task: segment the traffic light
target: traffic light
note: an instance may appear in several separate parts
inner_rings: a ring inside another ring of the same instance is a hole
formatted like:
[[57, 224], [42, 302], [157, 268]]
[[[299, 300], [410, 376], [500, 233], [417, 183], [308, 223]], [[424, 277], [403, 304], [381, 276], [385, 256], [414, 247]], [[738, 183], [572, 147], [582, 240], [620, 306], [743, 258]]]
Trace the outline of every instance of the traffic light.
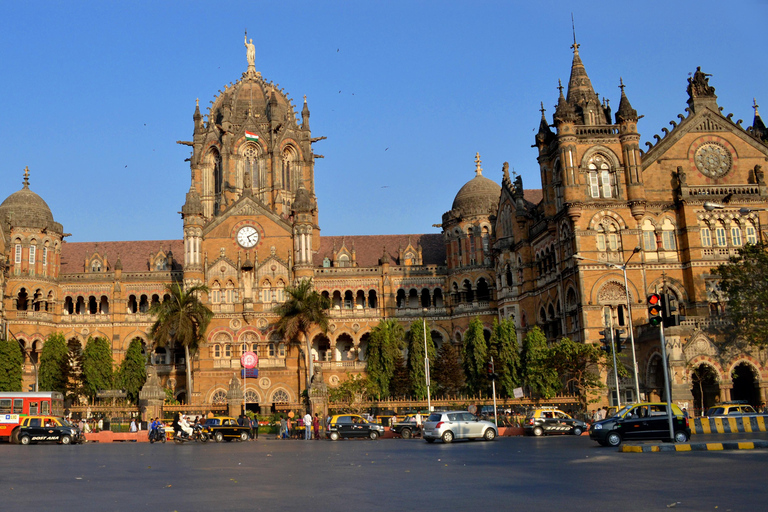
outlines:
[[620, 353], [624, 347], [623, 343], [625, 342], [627, 338], [622, 336], [626, 331], [622, 329], [615, 329], [615, 336], [614, 341], [616, 348], [616, 353]]
[[489, 361], [487, 364], [487, 369], [488, 377], [494, 380], [498, 377], [495, 373], [495, 370], [493, 361]]
[[605, 330], [603, 330], [598, 332], [598, 333], [601, 337], [600, 336], [600, 341], [602, 345], [599, 349], [609, 353], [611, 352], [610, 344], [610, 340], [608, 338], [609, 331]]
[[650, 325], [655, 326], [660, 326], [663, 322], [663, 318], [662, 299], [660, 294], [655, 293], [651, 294], [647, 297], [648, 309], [649, 321]]
[[680, 317], [676, 313], [678, 309], [677, 306], [677, 300], [675, 296], [671, 294], [664, 294], [662, 297], [662, 309], [663, 323], [664, 327], [674, 327], [680, 325]]

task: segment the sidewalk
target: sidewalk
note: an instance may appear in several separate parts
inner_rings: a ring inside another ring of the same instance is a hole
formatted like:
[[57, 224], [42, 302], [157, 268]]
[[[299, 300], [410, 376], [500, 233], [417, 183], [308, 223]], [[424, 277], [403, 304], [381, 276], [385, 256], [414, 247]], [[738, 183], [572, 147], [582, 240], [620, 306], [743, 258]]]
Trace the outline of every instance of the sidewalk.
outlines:
[[738, 441], [687, 443], [673, 443], [653, 444], [631, 445], [624, 444], [619, 448], [619, 452], [626, 453], [668, 452], [712, 451], [735, 450], [768, 449], [768, 441], [762, 440], [742, 440]]

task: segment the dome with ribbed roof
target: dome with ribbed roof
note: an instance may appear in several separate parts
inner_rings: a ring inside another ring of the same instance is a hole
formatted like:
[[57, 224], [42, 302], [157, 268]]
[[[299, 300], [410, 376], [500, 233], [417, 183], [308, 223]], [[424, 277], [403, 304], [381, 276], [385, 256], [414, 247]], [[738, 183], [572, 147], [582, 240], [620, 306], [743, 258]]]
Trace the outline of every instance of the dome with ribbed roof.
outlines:
[[459, 190], [453, 202], [452, 209], [459, 212], [464, 215], [477, 214], [483, 214], [497, 209], [501, 190], [501, 186], [495, 182], [483, 176], [480, 164], [479, 153], [476, 156], [476, 176], [469, 181]]
[[23, 188], [7, 197], [0, 205], [0, 220], [10, 219], [11, 225], [15, 227], [40, 228], [54, 227], [54, 219], [51, 210], [45, 201], [37, 194], [29, 189], [28, 169], [25, 169], [24, 182]]

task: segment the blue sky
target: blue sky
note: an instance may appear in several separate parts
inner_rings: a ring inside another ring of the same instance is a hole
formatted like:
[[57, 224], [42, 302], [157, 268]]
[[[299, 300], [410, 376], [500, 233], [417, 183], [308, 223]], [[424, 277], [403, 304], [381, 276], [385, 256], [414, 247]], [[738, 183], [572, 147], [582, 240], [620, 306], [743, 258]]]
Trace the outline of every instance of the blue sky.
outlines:
[[223, 86], [238, 79], [247, 66], [242, 39], [245, 28], [256, 45], [256, 66], [266, 79], [281, 85], [300, 108], [303, 95], [307, 95], [313, 136], [329, 137], [313, 147], [326, 158], [315, 160], [316, 187], [322, 235], [434, 233], [461, 186], [474, 176], [474, 155], [480, 152], [484, 175], [500, 183], [503, 161], [523, 177], [525, 188], [539, 188], [540, 179], [533, 142], [542, 100], [550, 120], [557, 98], [557, 79], [567, 83], [572, 57], [571, 11], [574, 15], [581, 56], [596, 91], [618, 108], [620, 76], [633, 107], [644, 117], [638, 126], [644, 143], [686, 108], [686, 78], [699, 66], [708, 74], [725, 112], [751, 126], [753, 96], [768, 114], [768, 71], [765, 47], [768, 1], [629, 2], [395, 1], [350, 2], [6, 2], [0, 22], [0, 62], [2, 66], [0, 142], [4, 155], [0, 193], [3, 198], [21, 188], [23, 168], [29, 165], [31, 188], [45, 199], [72, 242], [182, 238], [180, 211], [189, 182], [188, 148], [174, 142], [190, 139], [196, 97], [204, 108]]

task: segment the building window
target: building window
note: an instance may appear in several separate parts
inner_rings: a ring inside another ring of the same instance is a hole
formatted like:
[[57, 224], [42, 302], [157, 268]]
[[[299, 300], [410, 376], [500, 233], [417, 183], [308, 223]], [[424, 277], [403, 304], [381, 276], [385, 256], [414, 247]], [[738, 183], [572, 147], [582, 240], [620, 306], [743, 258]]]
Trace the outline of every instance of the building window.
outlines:
[[662, 231], [662, 245], [665, 250], [669, 251], [676, 250], [675, 236], [673, 231]]
[[278, 346], [278, 351], [279, 357], [284, 358], [286, 354], [285, 353], [285, 345], [284, 343], [280, 343]]
[[715, 231], [717, 245], [723, 247], [727, 245], [726, 232], [725, 228], [722, 224], [718, 224]]
[[221, 358], [221, 346], [217, 344], [213, 346], [213, 350], [214, 354], [213, 353], [214, 358], [218, 359]]
[[747, 243], [750, 244], [756, 244], [757, 242], [757, 238], [755, 226], [750, 223], [747, 223], [745, 231], [746, 231], [746, 235]]
[[47, 266], [48, 252], [48, 247], [44, 247], [43, 250], [43, 255], [42, 264], [43, 266]]
[[711, 232], [709, 228], [708, 227], [704, 227], [700, 229], [701, 243], [704, 248], [705, 247], [709, 247], [712, 245]]
[[649, 231], [643, 230], [643, 242], [645, 251], [656, 251], [657, 247], [656, 246], [656, 239], [654, 231]]
[[228, 343], [224, 345], [224, 354], [225, 358], [231, 358], [232, 356], [232, 346]]
[[606, 158], [602, 155], [596, 154], [591, 159], [588, 165], [589, 186], [590, 196], [594, 198], [612, 198], [617, 197], [616, 182], [616, 173], [612, 171]]
[[590, 193], [591, 197], [596, 198], [600, 196], [600, 189], [598, 177], [596, 172], [590, 172], [589, 175]]
[[19, 264], [21, 263], [22, 255], [22, 248], [21, 244], [16, 244], [15, 249], [15, 263]]
[[36, 256], [36, 246], [34, 245], [30, 245], [29, 254], [29, 262], [30, 266], [35, 264]]
[[742, 244], [742, 236], [741, 229], [737, 226], [732, 226], [731, 229], [731, 236], [732, 244], [735, 246], [741, 246]]
[[269, 343], [268, 346], [268, 356], [271, 357], [275, 357], [275, 344], [273, 343]]

